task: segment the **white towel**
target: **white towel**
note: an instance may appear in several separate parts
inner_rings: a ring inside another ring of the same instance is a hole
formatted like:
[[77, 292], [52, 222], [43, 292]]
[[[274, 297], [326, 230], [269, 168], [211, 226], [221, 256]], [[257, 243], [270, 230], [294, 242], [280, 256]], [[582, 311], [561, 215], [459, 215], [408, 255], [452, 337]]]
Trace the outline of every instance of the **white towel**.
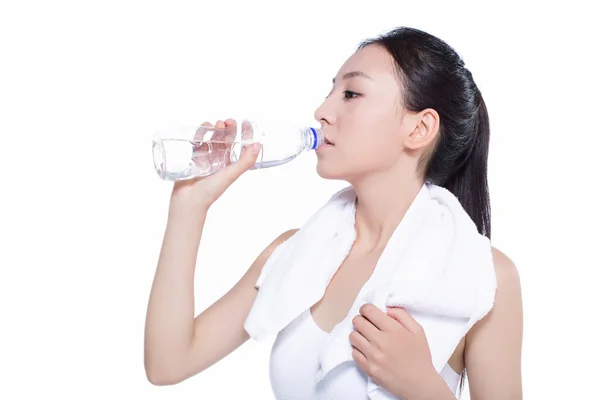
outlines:
[[[384, 312], [387, 307], [404, 307], [423, 327], [429, 344], [435, 369], [440, 373], [461, 339], [473, 325], [491, 310], [495, 299], [496, 281], [489, 238], [478, 233], [476, 226], [453, 194], [444, 188], [427, 183], [422, 187], [388, 242], [371, 276], [359, 293], [346, 318], [334, 327], [320, 357], [319, 381], [334, 368], [346, 362], [353, 362], [349, 335], [353, 329], [352, 318], [359, 314], [359, 308], [366, 303], [372, 303]], [[265, 264], [256, 285], [259, 291], [245, 323], [245, 329], [254, 340], [261, 340], [278, 332], [322, 298], [331, 279], [350, 251], [356, 236], [355, 225], [356, 193], [349, 187], [337, 193], [306, 222], [297, 233], [277, 247]], [[391, 395], [369, 379], [368, 384], [369, 400], [392, 399]]]

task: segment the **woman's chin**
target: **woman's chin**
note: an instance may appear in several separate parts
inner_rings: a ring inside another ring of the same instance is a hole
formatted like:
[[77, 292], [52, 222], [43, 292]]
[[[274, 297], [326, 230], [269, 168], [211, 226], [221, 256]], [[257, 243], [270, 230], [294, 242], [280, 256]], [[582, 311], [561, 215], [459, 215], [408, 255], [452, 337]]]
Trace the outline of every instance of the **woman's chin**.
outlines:
[[335, 168], [335, 166], [327, 165], [327, 163], [319, 161], [317, 164], [316, 171], [319, 176], [324, 179], [339, 180], [344, 180], [343, 175], [344, 176], [343, 172], [339, 168]]

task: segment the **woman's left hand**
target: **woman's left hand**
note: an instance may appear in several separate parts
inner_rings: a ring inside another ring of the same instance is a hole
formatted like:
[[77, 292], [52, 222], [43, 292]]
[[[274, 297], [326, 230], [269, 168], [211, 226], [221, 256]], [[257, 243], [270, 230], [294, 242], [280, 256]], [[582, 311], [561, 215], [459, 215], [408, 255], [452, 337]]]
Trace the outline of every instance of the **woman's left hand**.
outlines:
[[360, 309], [360, 315], [354, 316], [353, 323], [355, 329], [350, 335], [350, 341], [353, 347], [353, 358], [361, 369], [377, 384], [396, 396], [408, 399], [418, 397], [437, 374], [433, 366], [430, 349], [423, 328], [408, 312], [401, 308], [387, 308], [387, 314], [372, 304], [365, 304]]

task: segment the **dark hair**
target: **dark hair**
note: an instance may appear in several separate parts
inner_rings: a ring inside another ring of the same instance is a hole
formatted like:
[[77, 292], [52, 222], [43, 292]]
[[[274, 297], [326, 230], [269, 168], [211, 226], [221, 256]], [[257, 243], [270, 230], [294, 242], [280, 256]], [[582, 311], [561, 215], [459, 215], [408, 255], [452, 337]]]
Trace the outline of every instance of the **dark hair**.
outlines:
[[[403, 106], [410, 111], [418, 112], [428, 108], [436, 109], [440, 117], [440, 131], [434, 146], [421, 165], [425, 180], [445, 188], [454, 194], [477, 227], [479, 232], [491, 239], [491, 213], [487, 175], [487, 164], [490, 133], [488, 112], [481, 94], [463, 60], [451, 46], [435, 36], [413, 28], [400, 27], [378, 37], [362, 42], [358, 49], [371, 45], [379, 45], [386, 49], [395, 61], [402, 86]], [[461, 382], [461, 392], [464, 384], [465, 372], [463, 371]]]

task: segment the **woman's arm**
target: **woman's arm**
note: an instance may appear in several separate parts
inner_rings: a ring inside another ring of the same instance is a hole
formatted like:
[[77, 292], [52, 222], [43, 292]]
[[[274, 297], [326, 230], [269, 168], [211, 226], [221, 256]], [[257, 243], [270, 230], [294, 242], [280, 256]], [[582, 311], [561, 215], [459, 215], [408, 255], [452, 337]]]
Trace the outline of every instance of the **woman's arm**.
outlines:
[[190, 210], [183, 212], [174, 206], [170, 213], [148, 305], [145, 330], [144, 363], [148, 380], [155, 385], [173, 385], [189, 378], [203, 371], [225, 357], [244, 343], [249, 337], [243, 326], [257, 293], [255, 285], [265, 263], [276, 247], [294, 234], [296, 230], [287, 231], [274, 240], [257, 258], [244, 275], [231, 289], [212, 305], [194, 318], [194, 280], [196, 259], [207, 211], [202, 210], [195, 213]]
[[497, 249], [493, 249], [493, 254], [497, 280], [497, 289], [494, 307], [487, 316], [473, 326], [467, 335], [465, 351], [465, 364], [468, 376], [470, 396], [472, 400], [522, 400], [522, 388], [521, 365], [523, 326], [523, 316], [520, 280], [516, 266], [508, 257]]

